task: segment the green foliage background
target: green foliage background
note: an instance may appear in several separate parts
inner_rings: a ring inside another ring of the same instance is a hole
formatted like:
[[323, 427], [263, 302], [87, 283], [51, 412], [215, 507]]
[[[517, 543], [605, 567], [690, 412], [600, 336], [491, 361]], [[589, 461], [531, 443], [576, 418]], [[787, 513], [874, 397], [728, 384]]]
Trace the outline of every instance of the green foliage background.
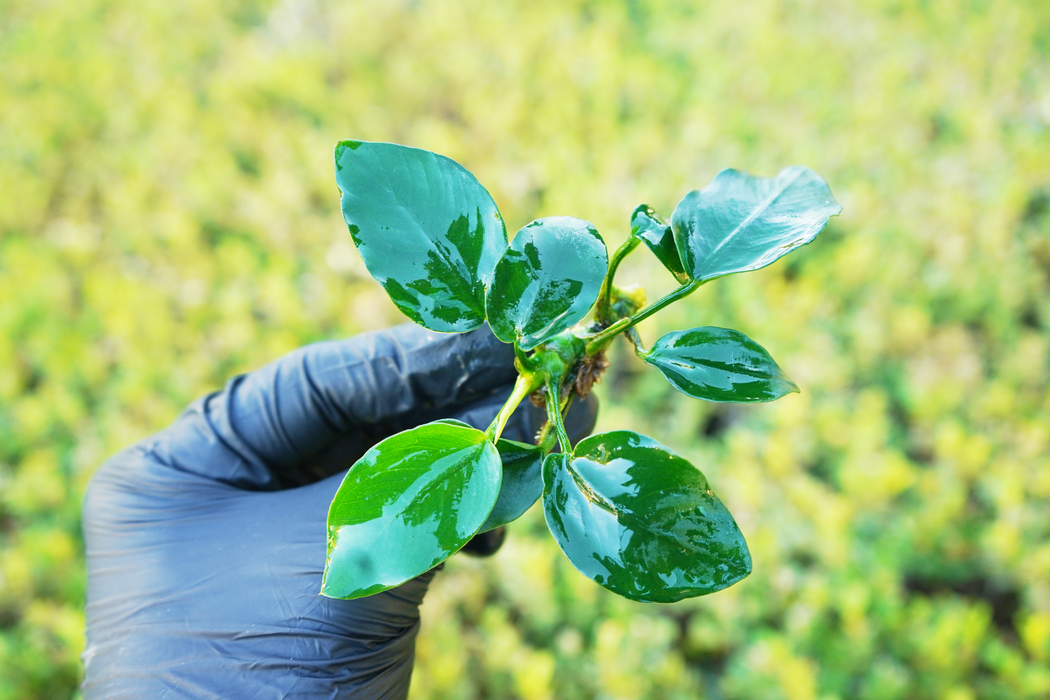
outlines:
[[[668, 0], [488, 2], [453, 0], [262, 1], [0, 0], [0, 698], [66, 698], [75, 692], [83, 639], [84, 577], [78, 518], [84, 484], [104, 457], [164, 426], [192, 399], [300, 344], [386, 326], [402, 319], [362, 267], [339, 216], [330, 150], [338, 139], [390, 140], [442, 152], [469, 167], [494, 194], [512, 231], [538, 216], [568, 214], [592, 220], [612, 247], [624, 240], [631, 209], [646, 201], [667, 216], [679, 198], [728, 165], [768, 176], [795, 162], [821, 172], [846, 209], [816, 242], [762, 272], [720, 280], [642, 328], [649, 343], [665, 330], [708, 324], [737, 328], [768, 348], [804, 392], [763, 407], [741, 408], [692, 402], [623, 351], [602, 387], [601, 429], [632, 427], [652, 435], [700, 465], [737, 518], [752, 547], [755, 574], [725, 593], [662, 608], [619, 600], [576, 573], [557, 551], [534, 508], [492, 561], [453, 559], [424, 603], [414, 698], [721, 698], [761, 700], [1050, 697], [1050, 300], [1050, 3], [1027, 0]], [[641, 253], [624, 270], [657, 296], [672, 280]]]

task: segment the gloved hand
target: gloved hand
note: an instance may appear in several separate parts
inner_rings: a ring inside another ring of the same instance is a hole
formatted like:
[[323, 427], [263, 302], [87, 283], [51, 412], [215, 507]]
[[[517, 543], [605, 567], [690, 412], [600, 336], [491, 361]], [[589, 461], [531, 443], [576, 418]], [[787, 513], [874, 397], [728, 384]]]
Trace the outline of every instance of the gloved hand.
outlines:
[[[393, 590], [349, 602], [318, 596], [325, 557], [327, 509], [348, 467], [374, 443], [401, 430], [442, 417], [455, 417], [484, 430], [502, 404], [515, 377], [511, 347], [496, 341], [486, 327], [467, 334], [441, 335], [408, 324], [382, 332], [307, 346], [257, 371], [231, 380], [225, 389], [193, 403], [172, 426], [111, 458], [93, 477], [85, 500], [84, 521], [88, 568], [87, 638], [83, 698], [401, 698], [407, 694], [419, 621], [418, 607], [434, 574], [430, 572]], [[527, 442], [543, 420], [525, 400], [504, 435]], [[594, 426], [596, 402], [583, 400], [567, 417], [571, 434], [580, 438]]]

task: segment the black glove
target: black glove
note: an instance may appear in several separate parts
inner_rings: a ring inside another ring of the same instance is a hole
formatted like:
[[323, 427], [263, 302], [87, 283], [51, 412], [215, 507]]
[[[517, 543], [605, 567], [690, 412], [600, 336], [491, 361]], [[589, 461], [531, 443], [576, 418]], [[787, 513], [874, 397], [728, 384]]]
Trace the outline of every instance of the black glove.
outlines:
[[[407, 428], [442, 417], [455, 417], [484, 430], [502, 404], [515, 377], [511, 347], [495, 340], [486, 328], [467, 334], [441, 335], [410, 326], [305, 347], [260, 370], [231, 380], [224, 389], [192, 404], [172, 426], [108, 460], [93, 477], [85, 500], [84, 521], [88, 568], [87, 638], [83, 698], [402, 698], [407, 694], [422, 601], [433, 571], [388, 592], [356, 600], [335, 600], [318, 595], [325, 556], [327, 509], [348, 467], [378, 440]], [[528, 442], [542, 421], [526, 400], [507, 426], [506, 437]], [[570, 435], [583, 436], [593, 427], [597, 404], [590, 398], [569, 414]]]

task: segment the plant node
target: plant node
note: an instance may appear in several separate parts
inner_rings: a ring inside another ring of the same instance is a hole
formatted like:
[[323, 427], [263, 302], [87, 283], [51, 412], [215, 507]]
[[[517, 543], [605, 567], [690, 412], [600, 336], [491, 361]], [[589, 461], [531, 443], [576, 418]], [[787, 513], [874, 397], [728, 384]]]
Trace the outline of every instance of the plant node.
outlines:
[[585, 398], [591, 391], [594, 384], [600, 382], [601, 376], [610, 364], [603, 351], [593, 356], [585, 356], [576, 367], [575, 374], [572, 378], [572, 384], [576, 394], [581, 398]]

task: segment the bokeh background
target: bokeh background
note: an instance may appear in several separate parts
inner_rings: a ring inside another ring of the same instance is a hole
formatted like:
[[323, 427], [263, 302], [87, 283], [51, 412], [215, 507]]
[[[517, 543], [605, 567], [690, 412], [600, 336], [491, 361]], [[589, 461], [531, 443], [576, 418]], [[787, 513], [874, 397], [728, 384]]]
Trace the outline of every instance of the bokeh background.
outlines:
[[[78, 515], [86, 481], [106, 456], [166, 425], [190, 400], [303, 343], [380, 328], [403, 320], [364, 270], [340, 219], [331, 152], [338, 139], [389, 140], [437, 151], [464, 163], [492, 191], [512, 231], [539, 216], [566, 214], [590, 219], [613, 248], [626, 238], [631, 210], [645, 201], [667, 216], [681, 197], [729, 166], [768, 176], [793, 163], [809, 165], [826, 178], [845, 210], [815, 242], [763, 271], [720, 280], [642, 326], [648, 342], [667, 330], [703, 325], [735, 327], [764, 345], [804, 390], [773, 404], [745, 407], [691, 402], [621, 348], [601, 388], [603, 429], [630, 427], [655, 436], [700, 466], [735, 514], [752, 548], [755, 574], [726, 592], [666, 607], [617, 599], [575, 572], [550, 540], [536, 508], [512, 528], [506, 547], [490, 561], [453, 558], [425, 601], [413, 699], [727, 698], [760, 700], [1050, 698], [1050, 3], [1031, 0], [533, 0], [527, 3], [453, 0], [75, 0], [0, 0], [0, 699], [70, 698], [78, 682], [83, 635], [84, 567]], [[653, 299], [673, 282], [642, 250], [620, 278], [645, 283]]]

